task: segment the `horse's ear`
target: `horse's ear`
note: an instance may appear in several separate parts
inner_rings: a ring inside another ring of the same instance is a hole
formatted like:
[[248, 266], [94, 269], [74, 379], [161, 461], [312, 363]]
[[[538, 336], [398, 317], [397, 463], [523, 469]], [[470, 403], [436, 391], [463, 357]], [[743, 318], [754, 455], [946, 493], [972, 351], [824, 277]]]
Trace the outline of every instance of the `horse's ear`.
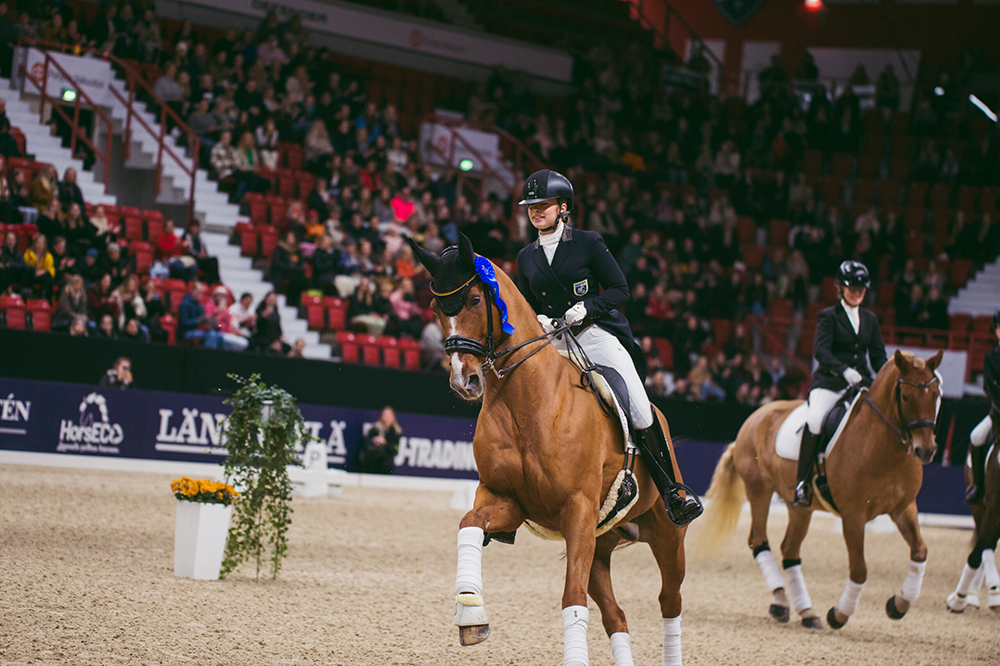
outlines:
[[459, 251], [458, 262], [460, 266], [466, 267], [471, 269], [474, 268], [475, 252], [471, 242], [464, 233], [459, 233]]
[[420, 262], [427, 270], [433, 276], [441, 263], [441, 259], [417, 244], [411, 237], [407, 236], [406, 238], [415, 255]]
[[936, 354], [926, 361], [927, 367], [933, 372], [937, 370], [940, 365], [943, 358], [943, 350], [939, 350]]
[[894, 361], [898, 369], [901, 373], [905, 372], [910, 366], [909, 360], [901, 351], [897, 349], [894, 354]]

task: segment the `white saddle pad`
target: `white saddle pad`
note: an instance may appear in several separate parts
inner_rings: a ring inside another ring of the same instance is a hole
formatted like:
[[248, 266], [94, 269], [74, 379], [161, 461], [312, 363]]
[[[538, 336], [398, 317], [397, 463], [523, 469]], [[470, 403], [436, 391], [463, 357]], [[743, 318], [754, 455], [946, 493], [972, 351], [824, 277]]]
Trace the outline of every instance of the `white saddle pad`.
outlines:
[[[779, 428], [775, 444], [776, 453], [779, 457], [794, 461], [798, 461], [802, 434], [806, 419], [807, 403], [804, 402], [789, 413]], [[835, 432], [826, 446], [825, 456], [829, 456], [840, 436], [850, 416], [856, 407], [861, 396], [860, 391], [849, 406]]]

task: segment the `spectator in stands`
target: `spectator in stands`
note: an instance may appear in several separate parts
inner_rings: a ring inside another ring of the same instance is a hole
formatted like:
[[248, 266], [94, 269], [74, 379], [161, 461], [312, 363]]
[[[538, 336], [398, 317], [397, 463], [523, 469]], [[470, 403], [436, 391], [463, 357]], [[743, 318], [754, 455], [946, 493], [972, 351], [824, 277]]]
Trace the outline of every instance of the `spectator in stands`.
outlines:
[[305, 275], [305, 263], [303, 259], [299, 240], [295, 232], [290, 230], [278, 244], [273, 254], [271, 266], [271, 278], [277, 290], [285, 293], [289, 305], [296, 308], [299, 304], [301, 292], [308, 286], [308, 281]]
[[212, 149], [216, 143], [214, 136], [218, 129], [218, 118], [210, 110], [210, 103], [208, 99], [202, 98], [196, 103], [194, 108], [187, 118], [187, 124], [198, 138], [203, 155], [211, 155]]
[[253, 296], [249, 293], [243, 293], [240, 297], [239, 301], [233, 303], [229, 308], [230, 320], [233, 331], [248, 339], [252, 336], [256, 315], [252, 307]]
[[27, 268], [24, 258], [23, 253], [19, 251], [17, 234], [12, 231], [4, 233], [4, 242], [0, 250], [0, 293], [10, 293], [15, 285], [20, 286], [26, 277]]
[[250, 342], [250, 349], [262, 353], [271, 348], [276, 344], [280, 347], [283, 337], [276, 292], [270, 291], [257, 306], [255, 319], [254, 332]]
[[113, 220], [107, 217], [105, 207], [99, 203], [94, 209], [93, 215], [90, 216], [89, 221], [90, 225], [93, 229], [89, 232], [95, 243], [102, 248], [106, 247], [110, 243], [114, 242], [121, 236], [121, 228], [120, 223], [117, 218]]
[[898, 109], [900, 98], [900, 83], [894, 72], [894, 68], [892, 64], [887, 64], [880, 75], [876, 85], [876, 103], [878, 107], [886, 112], [891, 112]]
[[119, 243], [111, 243], [107, 246], [105, 255], [100, 263], [100, 272], [111, 275], [112, 285], [115, 287], [122, 283], [129, 270], [127, 258], [123, 254]]
[[67, 274], [75, 273], [76, 258], [69, 254], [66, 238], [62, 236], [56, 236], [53, 242], [51, 252], [53, 258], [55, 270], [55, 275], [54, 282], [56, 287], [62, 287], [65, 283]]
[[117, 35], [116, 25], [117, 5], [109, 4], [104, 7], [104, 14], [96, 19], [91, 25], [88, 34], [88, 41], [89, 45], [98, 50], [106, 52], [111, 52], [114, 48]]
[[105, 373], [101, 378], [99, 382], [100, 387], [111, 388], [127, 389], [133, 384], [133, 377], [131, 371], [131, 360], [127, 357], [122, 356], [115, 360], [114, 366]]
[[69, 335], [71, 336], [88, 337], [89, 333], [88, 328], [88, 321], [86, 317], [80, 316], [76, 316], [72, 321], [69, 328]]
[[133, 273], [129, 275], [112, 291], [112, 297], [116, 304], [118, 313], [116, 324], [119, 331], [124, 329], [128, 319], [144, 319], [147, 313], [145, 303], [140, 292], [140, 285], [138, 276]]
[[94, 337], [98, 339], [103, 339], [112, 341], [117, 339], [117, 331], [114, 318], [111, 314], [103, 314], [97, 322], [97, 326], [93, 333]]
[[396, 419], [395, 413], [392, 407], [386, 406], [382, 411], [379, 418], [365, 434], [358, 455], [359, 472], [373, 474], [392, 474], [394, 470], [394, 459], [397, 453], [402, 430]]
[[205, 317], [220, 335], [222, 340], [222, 348], [231, 351], [244, 351], [248, 346], [249, 340], [240, 334], [233, 328], [231, 317], [228, 310], [229, 293], [225, 286], [219, 285], [213, 291], [212, 296], [205, 305]]
[[388, 296], [391, 312], [385, 333], [397, 337], [420, 338], [424, 324], [422, 316], [424, 311], [418, 304], [412, 280], [403, 277]]
[[61, 204], [58, 199], [53, 198], [44, 212], [39, 217], [36, 222], [41, 233], [51, 242], [55, 237], [63, 232], [63, 225]]
[[158, 260], [168, 267], [171, 276], [189, 282], [195, 279], [197, 272], [197, 260], [188, 253], [189, 244], [185, 244], [176, 234], [175, 226], [172, 220], [165, 220], [164, 225], [164, 230], [157, 241], [156, 246], [156, 256]]
[[260, 165], [260, 158], [254, 143], [253, 133], [247, 131], [242, 133], [241, 137], [237, 146], [236, 155], [237, 199], [241, 198], [246, 191], [257, 192], [266, 190], [270, 185], [268, 180], [258, 175], [257, 171]]
[[68, 43], [68, 38], [66, 30], [63, 24], [63, 16], [58, 12], [53, 12], [48, 23], [41, 31], [40, 36], [42, 41], [64, 44]]
[[158, 61], [163, 47], [163, 38], [162, 29], [160, 24], [151, 8], [147, 8], [144, 13], [143, 18], [135, 24], [134, 31], [136, 44], [138, 48], [137, 56], [143, 61], [149, 63], [154, 63]]
[[28, 270], [27, 279], [21, 287], [25, 290], [30, 290], [32, 297], [50, 300], [54, 284], [55, 270], [53, 256], [48, 252], [46, 236], [38, 232], [33, 238], [32, 245], [24, 252], [24, 262]]
[[199, 282], [193, 282], [189, 292], [183, 297], [178, 312], [177, 337], [182, 340], [201, 341], [206, 348], [217, 349], [222, 348], [222, 338], [216, 327], [216, 320], [207, 318], [205, 308], [202, 304], [206, 290], [204, 284]]
[[143, 301], [146, 312], [145, 323], [143, 324], [148, 331], [150, 340], [167, 344], [169, 340], [169, 334], [163, 327], [161, 320], [166, 314], [163, 297], [155, 281], [151, 278], [142, 283]]
[[98, 321], [106, 314], [113, 316], [117, 316], [117, 304], [112, 295], [111, 275], [104, 273], [94, 282], [88, 292], [88, 308], [89, 318], [93, 321]]
[[148, 331], [144, 331], [138, 319], [133, 318], [128, 320], [120, 331], [118, 339], [131, 342], [146, 343], [150, 342]]
[[47, 209], [56, 192], [57, 184], [55, 167], [51, 165], [45, 165], [39, 171], [37, 176], [32, 180], [29, 191], [28, 204], [37, 209], [39, 214]]
[[313, 269], [312, 279], [314, 288], [321, 290], [326, 295], [337, 295], [335, 280], [340, 271], [340, 253], [334, 246], [332, 237], [325, 234], [320, 237], [318, 246], [310, 259]]
[[100, 279], [103, 275], [100, 264], [98, 263], [99, 253], [96, 248], [89, 248], [86, 252], [82, 261], [78, 269], [79, 274], [82, 276], [88, 288]]
[[[177, 80], [177, 66], [171, 62], [166, 65], [161, 76], [155, 81], [153, 89], [155, 94], [167, 104], [174, 112], [183, 116], [185, 97], [181, 85]], [[172, 128], [172, 120], [168, 120], [168, 130]]]
[[83, 214], [84, 207], [73, 202], [69, 207], [61, 227], [61, 233], [66, 239], [70, 250], [70, 254], [79, 257], [92, 245], [92, 227], [85, 218]]
[[77, 173], [75, 169], [71, 167], [65, 170], [63, 181], [58, 183], [58, 199], [63, 208], [68, 209], [74, 202], [82, 207], [85, 206], [83, 195], [81, 190], [77, 183]]
[[223, 186], [230, 187], [235, 181], [236, 170], [239, 160], [237, 148], [231, 145], [232, 133], [228, 130], [222, 130], [219, 140], [212, 148], [210, 152], [210, 164], [216, 180]]
[[369, 334], [377, 337], [381, 336], [386, 326], [390, 309], [388, 302], [376, 291], [376, 287], [367, 276], [362, 276], [350, 300], [348, 310], [348, 317], [352, 327], [360, 327]]
[[218, 259], [209, 255], [200, 235], [200, 221], [192, 220], [182, 236], [181, 245], [185, 248], [187, 255], [193, 258], [196, 263], [196, 270], [201, 273], [202, 279], [211, 284], [219, 283], [219, 276]]
[[0, 151], [0, 224], [13, 224], [15, 211], [17, 207], [14, 201], [14, 192], [10, 183], [11, 176], [8, 172], [7, 165], [7, 158]]
[[324, 121], [314, 120], [304, 140], [304, 157], [306, 169], [313, 174], [326, 175], [328, 161], [334, 150]]
[[257, 148], [260, 156], [261, 164], [268, 169], [274, 170], [278, 168], [279, 152], [278, 153], [279, 133], [273, 116], [268, 116], [262, 125], [256, 129], [256, 138]]
[[298, 337], [287, 354], [287, 358], [304, 358], [304, 352], [306, 344], [304, 339]]
[[87, 317], [87, 297], [84, 285], [83, 278], [78, 275], [69, 275], [59, 297], [58, 305], [52, 317], [52, 330], [57, 331], [67, 331], [75, 317]]

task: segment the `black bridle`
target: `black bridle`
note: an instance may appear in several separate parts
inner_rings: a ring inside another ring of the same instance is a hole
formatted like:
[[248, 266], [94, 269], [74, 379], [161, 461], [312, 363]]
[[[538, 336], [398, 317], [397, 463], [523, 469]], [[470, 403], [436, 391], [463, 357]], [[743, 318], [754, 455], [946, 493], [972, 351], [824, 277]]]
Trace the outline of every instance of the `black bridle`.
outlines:
[[890, 432], [895, 435], [905, 452], [910, 453], [912, 446], [912, 430], [927, 428], [933, 429], [936, 425], [936, 414], [934, 419], [916, 419], [908, 422], [903, 420], [902, 407], [901, 386], [906, 385], [923, 390], [929, 388], [939, 381], [936, 375], [926, 382], [918, 383], [898, 376], [894, 389], [894, 397], [897, 410], [897, 415], [900, 426], [898, 426], [877, 407], [871, 399], [867, 388], [861, 390], [861, 394], [864, 401], [873, 411]]
[[[467, 353], [482, 357], [486, 366], [495, 373], [498, 378], [502, 379], [523, 363], [552, 342], [554, 338], [570, 330], [570, 326], [561, 320], [554, 320], [558, 322], [554, 329], [509, 348], [498, 350], [494, 330], [492, 311], [494, 306], [492, 295], [489, 289], [483, 289], [487, 302], [487, 333], [485, 343], [473, 338], [456, 335], [449, 336], [444, 342], [444, 350], [446, 354], [459, 353]], [[524, 357], [502, 368], [496, 368], [496, 362], [532, 344], [544, 340], [544, 342]], [[479, 278], [474, 276], [458, 289], [445, 294], [440, 294], [432, 290], [432, 294], [437, 297], [461, 293], [460, 301], [464, 304], [467, 293]]]

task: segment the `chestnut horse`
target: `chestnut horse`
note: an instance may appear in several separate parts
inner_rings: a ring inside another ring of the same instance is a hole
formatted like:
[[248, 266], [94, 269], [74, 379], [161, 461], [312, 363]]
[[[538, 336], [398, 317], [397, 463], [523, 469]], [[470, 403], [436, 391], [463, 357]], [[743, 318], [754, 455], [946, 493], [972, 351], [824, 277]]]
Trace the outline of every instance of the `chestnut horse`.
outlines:
[[[948, 598], [947, 607], [951, 612], [961, 613], [969, 603], [979, 606], [978, 593], [984, 578], [988, 589], [988, 605], [990, 609], [1000, 610], [1000, 575], [997, 571], [994, 552], [1000, 537], [1000, 456], [1000, 447], [996, 446], [1000, 439], [1000, 409], [992, 403], [990, 413], [993, 430], [993, 442], [982, 445], [991, 447], [986, 463], [985, 476], [985, 490], [982, 501], [971, 508], [975, 526], [972, 542], [973, 546], [956, 589]], [[967, 463], [964, 472], [967, 485], [972, 481], [971, 465]]]
[[[566, 544], [566, 571], [563, 595], [564, 664], [587, 664], [587, 592], [599, 606], [604, 627], [610, 638], [616, 666], [633, 665], [626, 617], [614, 598], [609, 559], [623, 536], [615, 529], [596, 537], [600, 507], [625, 462], [622, 428], [617, 420], [605, 416], [591, 391], [581, 386], [581, 370], [558, 353], [515, 284], [502, 270], [475, 255], [470, 242], [463, 235], [458, 248], [447, 248], [439, 258], [414, 244], [415, 254], [434, 279], [435, 302], [432, 306], [448, 341], [461, 340], [458, 351], [446, 340], [446, 351], [451, 357], [451, 386], [465, 401], [482, 401], [472, 444], [480, 479], [472, 509], [461, 519], [458, 540], [456, 619], [461, 645], [479, 644], [490, 635], [482, 594], [482, 549], [492, 534], [515, 531], [525, 520], [562, 535]], [[618, 525], [635, 524], [639, 541], [649, 543], [661, 573], [660, 607], [664, 623], [663, 664], [680, 665], [681, 584], [685, 574], [684, 529], [677, 529], [669, 520], [660, 496], [639, 458], [635, 466], [639, 498]], [[494, 293], [474, 266], [474, 259], [488, 272], [495, 272]], [[498, 299], [514, 331], [503, 333]], [[452, 317], [443, 312], [441, 296], [460, 299], [446, 306]], [[658, 411], [656, 415], [670, 442], [665, 418]]]
[[[927, 360], [897, 352], [879, 371], [869, 390], [863, 390], [824, 465], [832, 500], [843, 520], [843, 531], [849, 558], [849, 578], [840, 601], [827, 613], [827, 621], [834, 629], [842, 628], [856, 609], [867, 574], [864, 552], [865, 523], [884, 513], [890, 515], [910, 548], [910, 562], [901, 593], [889, 598], [885, 609], [891, 619], [901, 619], [919, 595], [927, 554], [918, 525], [916, 498], [922, 482], [922, 463], [930, 462], [936, 451], [934, 428], [941, 395], [940, 376], [935, 372], [941, 361], [942, 352]], [[718, 463], [707, 497], [712, 498], [699, 544], [709, 553], [719, 548], [735, 529], [745, 496], [749, 499], [752, 518], [749, 543], [774, 600], [768, 612], [780, 622], [789, 622], [789, 604], [802, 617], [803, 627], [822, 629], [822, 621], [812, 607], [801, 569], [801, 548], [814, 510], [832, 510], [815, 491], [811, 507], [801, 508], [792, 505], [797, 463], [777, 456], [775, 445], [781, 423], [802, 401], [777, 401], [766, 405], [752, 413]], [[775, 491], [788, 505], [788, 524], [781, 546], [785, 577], [779, 571], [769, 550], [766, 527], [771, 498]]]

